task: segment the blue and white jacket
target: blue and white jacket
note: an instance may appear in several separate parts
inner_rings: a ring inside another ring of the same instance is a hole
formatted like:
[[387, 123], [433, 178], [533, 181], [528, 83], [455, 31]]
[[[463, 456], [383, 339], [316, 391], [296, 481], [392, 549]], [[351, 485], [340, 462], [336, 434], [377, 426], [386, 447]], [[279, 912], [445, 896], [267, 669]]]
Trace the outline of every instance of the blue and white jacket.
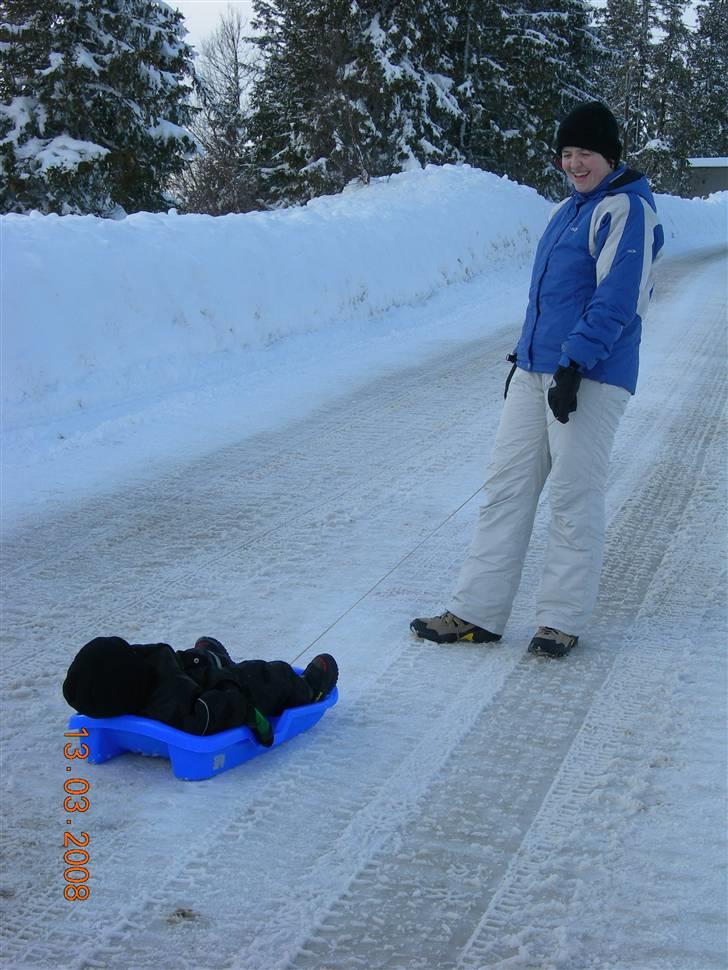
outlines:
[[620, 166], [589, 193], [573, 193], [553, 210], [537, 249], [529, 294], [529, 302], [521, 336], [515, 352], [518, 366], [532, 372], [553, 373], [559, 365], [567, 366], [573, 360], [585, 378], [622, 387], [634, 394], [637, 380], [642, 321], [652, 293], [654, 263], [665, 241], [647, 181], [641, 174]]

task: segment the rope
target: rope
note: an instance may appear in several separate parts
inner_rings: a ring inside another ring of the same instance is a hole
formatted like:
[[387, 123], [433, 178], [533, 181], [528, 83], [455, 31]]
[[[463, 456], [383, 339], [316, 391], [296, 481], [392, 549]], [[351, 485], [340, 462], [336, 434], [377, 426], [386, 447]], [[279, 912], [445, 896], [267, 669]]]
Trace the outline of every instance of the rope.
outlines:
[[291, 662], [292, 665], [305, 653], [325, 636], [359, 605], [406, 561], [468, 504], [472, 501], [481, 490], [483, 486], [481, 485], [427, 535], [421, 540], [350, 606], [333, 621], [298, 654]]

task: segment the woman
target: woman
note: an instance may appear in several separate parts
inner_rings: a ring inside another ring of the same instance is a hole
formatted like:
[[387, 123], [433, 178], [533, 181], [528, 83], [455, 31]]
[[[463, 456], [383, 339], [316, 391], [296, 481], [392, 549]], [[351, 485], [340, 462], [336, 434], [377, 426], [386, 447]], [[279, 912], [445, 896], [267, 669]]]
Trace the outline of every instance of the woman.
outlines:
[[664, 239], [646, 178], [620, 164], [621, 147], [616, 119], [605, 105], [595, 102], [579, 105], [562, 121], [557, 135], [558, 163], [572, 185], [572, 194], [555, 208], [537, 249], [525, 321], [512, 361], [515, 365], [506, 385], [505, 403], [484, 488], [485, 498], [469, 555], [464, 563], [450, 610], [436, 617], [412, 620], [411, 629], [417, 636], [443, 644], [457, 641], [492, 642], [500, 640], [515, 597], [541, 491], [549, 477], [551, 518], [537, 611], [537, 631], [528, 648], [532, 652], [560, 658], [576, 646], [596, 604], [604, 545], [606, 480], [610, 453], [619, 421], [636, 386], [641, 325], [652, 292], [652, 268]]

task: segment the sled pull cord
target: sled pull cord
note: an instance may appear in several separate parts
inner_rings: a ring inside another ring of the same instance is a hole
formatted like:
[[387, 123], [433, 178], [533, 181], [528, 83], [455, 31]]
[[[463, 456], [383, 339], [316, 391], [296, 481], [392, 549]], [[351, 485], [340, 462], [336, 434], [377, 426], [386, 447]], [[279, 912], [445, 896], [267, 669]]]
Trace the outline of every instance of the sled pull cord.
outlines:
[[343, 619], [350, 613], [422, 546], [428, 541], [449, 521], [468, 504], [469, 504], [482, 489], [482, 484], [465, 500], [427, 535], [421, 540], [349, 607], [343, 612], [289, 662], [294, 663], [329, 632]]

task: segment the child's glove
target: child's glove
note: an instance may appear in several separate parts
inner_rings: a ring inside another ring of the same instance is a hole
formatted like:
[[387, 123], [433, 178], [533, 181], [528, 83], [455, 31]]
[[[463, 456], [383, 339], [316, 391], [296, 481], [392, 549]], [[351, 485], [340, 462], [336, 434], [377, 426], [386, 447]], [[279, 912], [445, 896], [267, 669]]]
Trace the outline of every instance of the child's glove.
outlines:
[[257, 708], [253, 708], [253, 716], [247, 725], [254, 735], [258, 743], [266, 747], [272, 746], [274, 738], [271, 726], [266, 717], [257, 710]]
[[548, 390], [548, 403], [556, 419], [561, 423], [568, 423], [569, 415], [577, 410], [577, 393], [582, 379], [575, 362], [571, 361], [567, 367], [559, 366], [554, 374], [552, 383]]

